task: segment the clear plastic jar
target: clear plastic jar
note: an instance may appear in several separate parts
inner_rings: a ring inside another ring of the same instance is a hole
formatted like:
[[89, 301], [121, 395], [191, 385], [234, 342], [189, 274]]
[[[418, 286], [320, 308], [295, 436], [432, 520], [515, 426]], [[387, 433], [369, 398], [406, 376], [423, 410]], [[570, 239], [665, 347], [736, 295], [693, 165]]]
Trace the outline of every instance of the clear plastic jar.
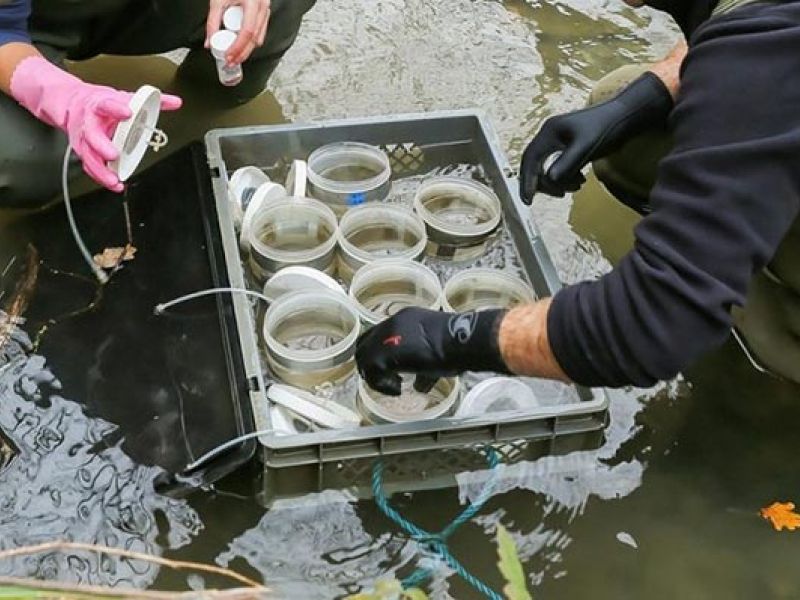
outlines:
[[450, 312], [458, 312], [477, 311], [491, 309], [504, 309], [535, 300], [536, 296], [532, 288], [522, 280], [506, 272], [489, 269], [476, 268], [463, 271], [458, 273], [449, 279], [445, 286], [442, 303], [443, 310]]
[[346, 296], [337, 292], [325, 290], [291, 292], [272, 302], [266, 313], [263, 328], [263, 338], [267, 349], [268, 365], [276, 379], [301, 388], [310, 390], [323, 383], [342, 381], [352, 374], [355, 367], [354, 361], [355, 345], [361, 329], [358, 314]]
[[384, 395], [370, 388], [363, 379], [358, 382], [357, 407], [367, 421], [373, 424], [402, 423], [440, 418], [452, 414], [460, 397], [461, 387], [459, 378], [441, 378], [428, 393], [418, 392], [413, 388], [414, 377], [405, 376], [402, 381], [401, 394], [397, 397]]
[[452, 176], [430, 178], [421, 184], [414, 199], [414, 209], [425, 222], [429, 239], [427, 249], [427, 255], [447, 260], [460, 261], [472, 260], [481, 256], [500, 225], [502, 212], [500, 200], [489, 187], [471, 180]]
[[254, 216], [249, 230], [250, 262], [255, 276], [262, 282], [285, 266], [304, 265], [332, 274], [335, 269], [335, 257], [337, 222], [335, 214], [327, 207], [318, 201], [306, 198], [290, 197], [265, 204]]
[[224, 30], [220, 30], [213, 34], [210, 40], [210, 49], [216, 63], [219, 81], [223, 86], [237, 86], [243, 79], [243, 71], [241, 65], [237, 64], [231, 65], [227, 62], [226, 55], [229, 49], [236, 40], [237, 34], [232, 31]]
[[442, 288], [437, 276], [431, 269], [419, 263], [405, 259], [380, 259], [362, 267], [354, 276], [349, 292], [364, 323], [368, 325], [373, 325], [395, 314], [403, 308], [415, 306], [436, 310], [440, 309]]
[[337, 234], [340, 250], [338, 271], [340, 278], [346, 282], [350, 282], [355, 272], [365, 265], [378, 259], [388, 258], [419, 259], [424, 253], [427, 241], [425, 226], [419, 216], [407, 209], [397, 206], [378, 204], [371, 204], [350, 210], [341, 218]]
[[352, 142], [343, 142], [326, 145], [312, 152], [307, 161], [308, 173], [309, 195], [326, 203], [340, 216], [353, 206], [386, 199], [391, 189], [391, 166], [387, 155], [378, 148], [367, 144]]

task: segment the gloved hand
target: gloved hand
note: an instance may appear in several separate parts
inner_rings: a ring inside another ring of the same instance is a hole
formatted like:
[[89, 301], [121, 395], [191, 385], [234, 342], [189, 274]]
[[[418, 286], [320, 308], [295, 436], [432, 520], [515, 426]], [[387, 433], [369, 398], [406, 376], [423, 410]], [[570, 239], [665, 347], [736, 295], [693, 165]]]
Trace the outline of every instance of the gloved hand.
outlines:
[[[118, 159], [118, 152], [111, 142], [116, 125], [132, 116], [128, 105], [132, 94], [108, 87], [89, 84], [66, 72], [38, 55], [22, 60], [15, 69], [10, 84], [11, 94], [18, 102], [40, 120], [65, 132], [73, 150], [82, 160], [85, 172], [98, 183], [115, 192], [121, 192], [124, 187], [115, 173], [107, 167], [106, 162]], [[175, 96], [162, 95], [162, 110], [175, 110], [181, 107], [182, 100]]]
[[501, 354], [498, 340], [499, 328], [506, 311], [496, 310], [462, 313], [446, 313], [419, 308], [407, 308], [364, 333], [358, 341], [356, 355], [359, 373], [369, 386], [384, 394], [396, 396], [401, 392], [400, 373], [414, 373], [418, 375], [415, 385], [418, 391], [428, 391], [438, 378], [456, 375], [465, 371], [486, 371], [509, 373]]
[[[615, 97], [607, 101], [587, 108], [548, 119], [524, 152], [520, 169], [520, 197], [527, 204], [531, 204], [534, 194], [538, 191], [554, 196], [562, 197], [565, 193], [577, 191], [586, 181], [580, 170], [591, 161], [608, 155], [630, 139], [656, 124], [665, 123], [674, 103], [670, 92], [658, 76], [649, 71], [634, 81]], [[561, 153], [555, 161], [548, 158], [555, 153]]]

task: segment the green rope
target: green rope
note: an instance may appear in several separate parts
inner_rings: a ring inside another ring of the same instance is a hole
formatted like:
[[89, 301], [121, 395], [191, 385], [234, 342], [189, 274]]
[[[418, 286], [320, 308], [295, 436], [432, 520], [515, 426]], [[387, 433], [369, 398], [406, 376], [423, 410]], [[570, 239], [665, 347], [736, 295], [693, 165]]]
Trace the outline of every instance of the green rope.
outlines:
[[[372, 478], [372, 490], [376, 502], [381, 511], [418, 543], [425, 544], [469, 584], [491, 600], [503, 600], [502, 596], [469, 572], [450, 552], [447, 545], [447, 540], [459, 527], [473, 518], [493, 494], [499, 469], [499, 457], [492, 447], [486, 447], [487, 462], [491, 470], [490, 477], [476, 500], [466, 508], [444, 529], [438, 533], [428, 532], [406, 519], [389, 504], [383, 489], [384, 463], [379, 459], [374, 463]], [[403, 587], [413, 587], [429, 579], [433, 573], [428, 569], [420, 568], [402, 581]]]

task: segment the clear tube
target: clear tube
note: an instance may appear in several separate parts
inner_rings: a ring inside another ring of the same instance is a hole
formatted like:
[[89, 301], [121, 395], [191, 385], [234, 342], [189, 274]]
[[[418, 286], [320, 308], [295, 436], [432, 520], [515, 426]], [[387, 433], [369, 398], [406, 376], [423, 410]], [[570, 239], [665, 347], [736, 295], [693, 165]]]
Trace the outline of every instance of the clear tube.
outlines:
[[62, 170], [62, 190], [69, 223], [73, 236], [78, 247], [86, 262], [102, 286], [109, 281], [109, 277], [105, 272], [94, 260], [91, 254], [87, 248], [78, 229], [73, 213], [69, 191], [69, 179], [68, 175], [69, 165], [69, 161], [72, 151], [69, 144], [65, 153]]
[[264, 301], [268, 306], [271, 301], [263, 294], [255, 291], [238, 288], [211, 288], [194, 292], [176, 298], [165, 303], [158, 304], [154, 308], [154, 314], [158, 316], [162, 315], [166, 310], [176, 305], [201, 297], [222, 293], [238, 293], [257, 298]]

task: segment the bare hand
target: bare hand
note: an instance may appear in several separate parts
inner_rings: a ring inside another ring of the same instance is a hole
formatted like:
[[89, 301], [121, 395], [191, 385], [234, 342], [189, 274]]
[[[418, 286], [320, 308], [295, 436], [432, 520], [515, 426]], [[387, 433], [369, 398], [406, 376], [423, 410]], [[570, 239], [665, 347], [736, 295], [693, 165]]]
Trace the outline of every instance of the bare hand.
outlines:
[[228, 51], [226, 59], [229, 64], [240, 64], [249, 58], [255, 49], [262, 46], [265, 40], [269, 21], [271, 0], [210, 0], [210, 7], [207, 21], [205, 47], [209, 47], [211, 36], [219, 30], [222, 24], [223, 15], [226, 9], [232, 6], [241, 6], [244, 12], [241, 30], [238, 33], [237, 39]]

